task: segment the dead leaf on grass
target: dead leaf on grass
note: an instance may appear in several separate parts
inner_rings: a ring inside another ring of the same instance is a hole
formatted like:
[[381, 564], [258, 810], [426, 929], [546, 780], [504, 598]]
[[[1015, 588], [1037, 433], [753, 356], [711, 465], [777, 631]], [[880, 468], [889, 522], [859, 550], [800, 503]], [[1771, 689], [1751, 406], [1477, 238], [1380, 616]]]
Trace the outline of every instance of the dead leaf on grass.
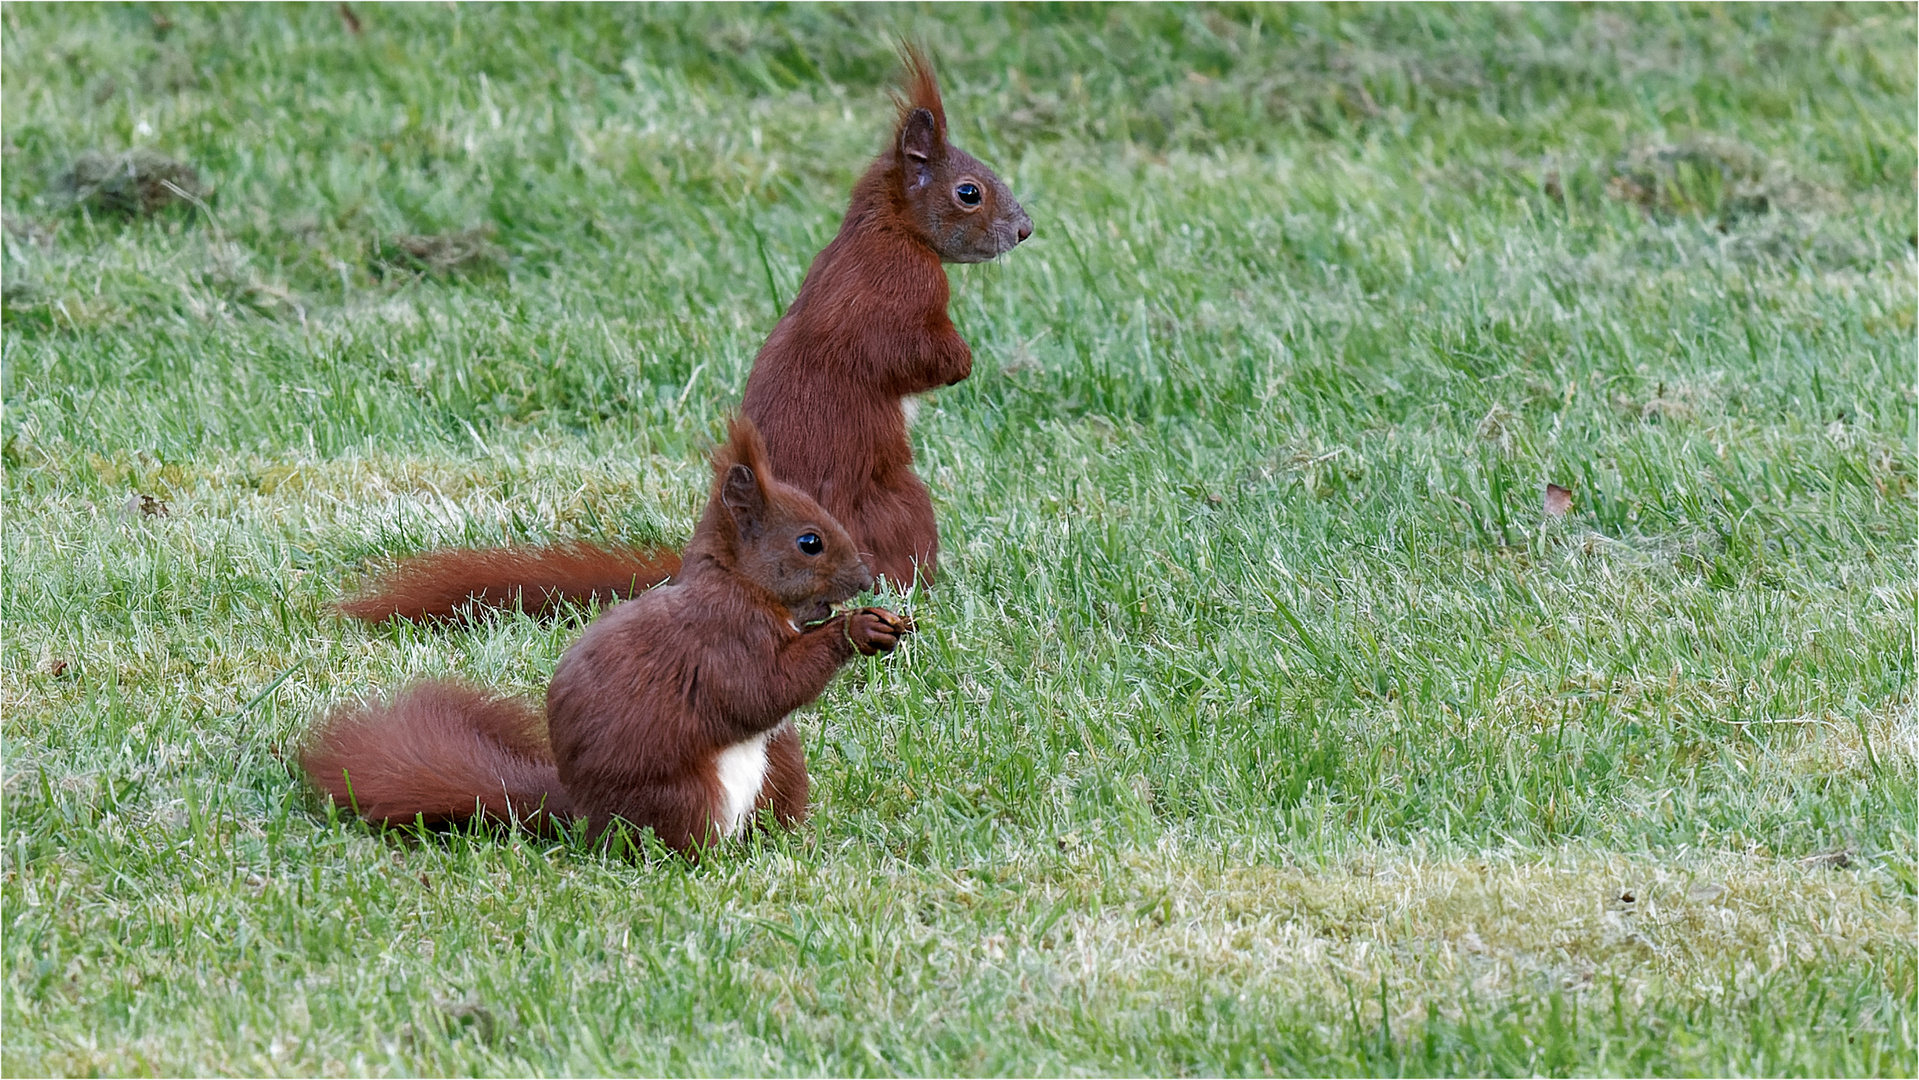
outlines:
[[1569, 488], [1553, 483], [1547, 483], [1542, 506], [1545, 516], [1550, 519], [1561, 519], [1570, 511], [1572, 504], [1572, 492]]
[[165, 516], [170, 514], [170, 506], [165, 500], [153, 495], [135, 492], [130, 494], [122, 509], [125, 516], [131, 518], [157, 516]]
[[432, 1005], [443, 1013], [453, 1034], [469, 1031], [477, 1035], [482, 1043], [491, 1043], [500, 1030], [501, 1025], [493, 1010], [483, 1003], [477, 994], [470, 993], [457, 999], [448, 998], [437, 993], [432, 995]]

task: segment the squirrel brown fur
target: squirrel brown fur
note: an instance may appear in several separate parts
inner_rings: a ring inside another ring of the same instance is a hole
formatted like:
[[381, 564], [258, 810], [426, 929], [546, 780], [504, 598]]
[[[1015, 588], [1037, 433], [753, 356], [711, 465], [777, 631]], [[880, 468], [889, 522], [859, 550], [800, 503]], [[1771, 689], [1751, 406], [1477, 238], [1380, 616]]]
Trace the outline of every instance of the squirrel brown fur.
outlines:
[[548, 687], [543, 717], [536, 705], [449, 681], [416, 682], [389, 700], [330, 713], [311, 732], [300, 753], [301, 768], [313, 786], [370, 822], [448, 824], [483, 818], [545, 828], [557, 821], [584, 819], [589, 835], [601, 836], [617, 821], [651, 829], [663, 844], [688, 854], [741, 833], [766, 809], [788, 827], [806, 814], [809, 784], [802, 746], [788, 715], [817, 697], [846, 659], [889, 652], [911, 628], [909, 621], [877, 607], [834, 614], [831, 608], [873, 585], [873, 578], [846, 530], [809, 495], [776, 479], [754, 424], [739, 418], [715, 457], [713, 492], [674, 581], [609, 608], [564, 655]]
[[[937, 80], [922, 51], [906, 49], [906, 83], [892, 140], [856, 183], [841, 229], [811, 265], [799, 291], [757, 356], [745, 388], [742, 411], [761, 431], [773, 466], [782, 479], [808, 493], [844, 524], [876, 573], [902, 586], [933, 580], [939, 548], [930, 494], [912, 470], [904, 399], [969, 377], [972, 354], [948, 317], [949, 284], [942, 262], [983, 262], [1005, 253], [1032, 234], [1032, 222], [1004, 182], [978, 160], [950, 144]], [[630, 596], [674, 574], [677, 560], [669, 549], [573, 545], [431, 552], [402, 560], [384, 577], [338, 607], [345, 615], [368, 620], [450, 617], [469, 609], [523, 604], [529, 611], [546, 611], [568, 600]]]

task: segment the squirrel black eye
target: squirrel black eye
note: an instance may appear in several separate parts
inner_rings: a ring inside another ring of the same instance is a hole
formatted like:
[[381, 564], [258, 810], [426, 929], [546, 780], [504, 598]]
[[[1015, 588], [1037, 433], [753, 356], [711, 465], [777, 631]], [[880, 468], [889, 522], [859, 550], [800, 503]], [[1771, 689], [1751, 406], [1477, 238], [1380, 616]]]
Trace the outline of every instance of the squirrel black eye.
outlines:
[[981, 188], [975, 183], [968, 181], [958, 185], [955, 190], [955, 195], [962, 204], [969, 206], [976, 206], [980, 204], [982, 196]]
[[824, 544], [822, 540], [817, 534], [810, 532], [797, 537], [797, 545], [802, 552], [810, 556], [818, 555], [824, 551]]

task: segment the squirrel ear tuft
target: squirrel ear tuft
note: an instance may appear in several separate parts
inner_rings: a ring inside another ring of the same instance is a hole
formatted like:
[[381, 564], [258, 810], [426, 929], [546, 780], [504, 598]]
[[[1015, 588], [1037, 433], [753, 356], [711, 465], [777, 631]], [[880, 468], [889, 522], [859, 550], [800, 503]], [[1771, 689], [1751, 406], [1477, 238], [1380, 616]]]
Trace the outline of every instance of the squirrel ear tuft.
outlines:
[[923, 48], [915, 43], [902, 47], [905, 97], [895, 97], [900, 110], [898, 137], [899, 149], [909, 163], [910, 187], [917, 188], [932, 180], [927, 165], [943, 156], [946, 145], [946, 125], [939, 88], [930, 63]]
[[902, 125], [912, 111], [923, 110], [931, 115], [937, 143], [944, 143], [946, 136], [946, 125], [940, 91], [932, 66], [923, 46], [915, 43], [902, 46], [901, 54], [904, 67], [904, 87], [906, 94], [904, 99], [895, 98], [899, 103]]
[[715, 497], [733, 519], [742, 538], [751, 538], [757, 534], [764, 519], [768, 500], [766, 485], [774, 480], [767, 467], [764, 443], [756, 427], [745, 416], [735, 416], [728, 424], [728, 441], [715, 453], [716, 485]]
[[721, 486], [721, 502], [731, 515], [742, 539], [751, 539], [759, 533], [766, 507], [766, 495], [754, 470], [745, 464], [735, 463], [729, 468]]
[[739, 462], [762, 474], [767, 474], [766, 453], [763, 439], [753, 422], [743, 415], [736, 415], [728, 421], [728, 440], [720, 453], [726, 463]]

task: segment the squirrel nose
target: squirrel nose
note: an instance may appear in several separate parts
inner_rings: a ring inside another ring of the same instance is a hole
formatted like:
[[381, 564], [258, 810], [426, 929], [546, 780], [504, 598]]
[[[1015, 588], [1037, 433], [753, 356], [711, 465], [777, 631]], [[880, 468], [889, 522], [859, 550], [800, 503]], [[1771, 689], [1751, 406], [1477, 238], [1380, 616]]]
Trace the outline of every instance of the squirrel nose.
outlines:
[[1022, 242], [1029, 238], [1033, 231], [1032, 225], [1029, 219], [1022, 222], [1017, 231], [1018, 241]]

